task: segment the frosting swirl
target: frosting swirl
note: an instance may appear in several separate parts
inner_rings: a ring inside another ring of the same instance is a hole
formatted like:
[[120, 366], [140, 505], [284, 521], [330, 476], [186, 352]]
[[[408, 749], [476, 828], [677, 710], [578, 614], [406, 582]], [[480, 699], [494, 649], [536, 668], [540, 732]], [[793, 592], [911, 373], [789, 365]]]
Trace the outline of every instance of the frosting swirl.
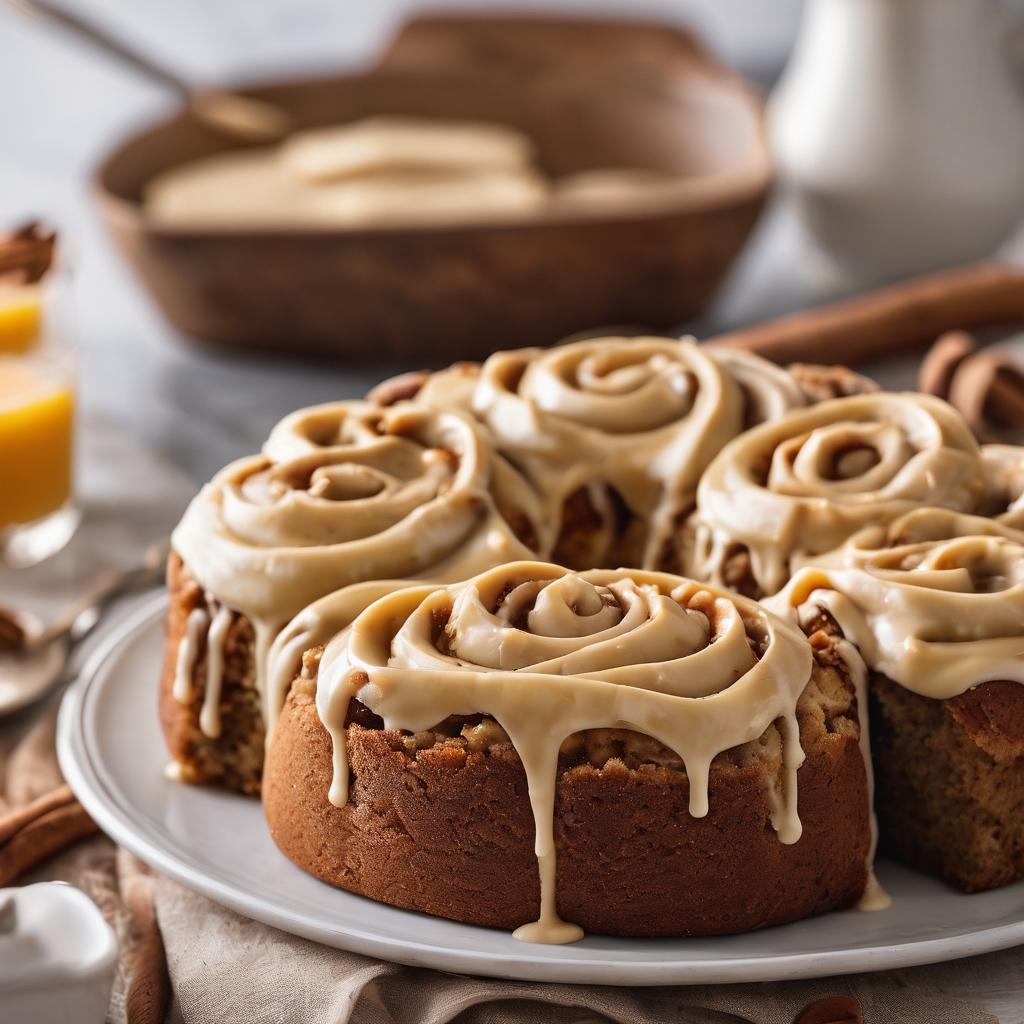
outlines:
[[690, 779], [690, 813], [707, 814], [710, 764], [719, 753], [756, 739], [777, 722], [784, 740], [782, 794], [772, 819], [783, 843], [796, 842], [801, 832], [796, 810], [796, 772], [802, 760], [795, 704], [810, 678], [813, 653], [803, 634], [773, 617], [755, 602], [683, 578], [638, 570], [595, 570], [577, 573], [549, 564], [521, 561], [490, 570], [461, 585], [400, 589], [373, 603], [327, 647], [320, 664], [316, 698], [319, 715], [334, 743], [334, 775], [329, 797], [339, 807], [347, 801], [349, 774], [345, 750], [345, 722], [354, 696], [383, 719], [385, 727], [416, 732], [436, 725], [452, 715], [486, 714], [497, 721], [513, 742], [525, 769], [534, 816], [542, 896], [539, 921], [518, 931], [519, 937], [540, 941], [572, 941], [580, 930], [559, 920], [555, 911], [553, 815], [559, 748], [568, 737], [592, 729], [621, 728], [652, 736], [678, 755]]
[[755, 354], [738, 349], [721, 348], [710, 352], [711, 358], [726, 370], [740, 387], [744, 397], [744, 429], [776, 420], [793, 410], [807, 405], [807, 399], [797, 380], [786, 370]]
[[713, 358], [691, 341], [652, 337], [587, 339], [551, 349], [529, 349], [496, 353], [484, 363], [473, 396], [473, 410], [489, 426], [498, 448], [520, 467], [547, 501], [550, 521], [564, 525], [567, 500], [580, 493], [588, 494], [586, 516], [600, 524], [591, 533], [605, 535], [599, 551], [592, 546], [573, 561], [594, 564], [624, 557], [615, 544], [624, 508], [642, 534], [636, 560], [647, 566], [657, 566], [676, 521], [691, 507], [699, 475], [721, 446], [743, 429], [748, 416], [772, 416], [803, 401], [797, 387], [783, 372], [771, 367], [758, 375], [749, 358], [718, 354]]
[[695, 541], [690, 570], [696, 576], [722, 582], [728, 559], [738, 551], [747, 551], [756, 593], [774, 593], [784, 585], [794, 566], [838, 546], [857, 530], [872, 523], [885, 523], [926, 502], [971, 512], [981, 499], [983, 480], [978, 447], [963, 419], [946, 403], [926, 395], [876, 393], [827, 401], [748, 431], [725, 447], [700, 480], [694, 524]]
[[173, 546], [211, 601], [248, 616], [256, 627], [258, 684], [263, 692], [265, 721], [274, 719], [264, 686], [267, 649], [280, 628], [308, 604], [347, 584], [429, 573], [434, 580], [463, 579], [485, 567], [543, 550], [545, 534], [537, 498], [519, 474], [490, 448], [480, 428], [465, 415], [404, 405], [384, 409], [361, 402], [340, 402], [301, 410], [275, 426], [261, 454], [230, 464], [198, 493], [172, 537]]
[[985, 479], [984, 512], [1017, 529], [1024, 529], [1024, 446], [1001, 444], [987, 444], [980, 447]]
[[918, 694], [935, 699], [950, 699], [983, 682], [997, 680], [1024, 682], [1024, 536], [1002, 525], [975, 517], [954, 515], [945, 510], [920, 509], [885, 529], [874, 527], [857, 536], [818, 565], [802, 569], [779, 595], [766, 602], [780, 614], [809, 602], [826, 608], [846, 635], [858, 647], [868, 666]]

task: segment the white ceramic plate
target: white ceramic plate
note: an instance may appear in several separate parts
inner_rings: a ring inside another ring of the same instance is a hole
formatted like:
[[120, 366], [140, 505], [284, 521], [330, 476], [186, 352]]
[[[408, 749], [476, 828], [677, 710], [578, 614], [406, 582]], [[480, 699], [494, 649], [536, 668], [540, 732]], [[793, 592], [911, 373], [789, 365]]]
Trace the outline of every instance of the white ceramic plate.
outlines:
[[156, 689], [162, 651], [164, 598], [150, 598], [101, 647], [62, 703], [57, 748], [66, 779], [102, 829], [153, 867], [243, 915], [332, 946], [404, 963], [456, 972], [532, 980], [627, 985], [695, 984], [776, 980], [902, 967], [964, 957], [1024, 943], [1024, 884], [987, 894], [966, 896], [896, 865], [881, 863], [880, 877], [895, 901], [891, 910], [872, 914], [850, 911], [741, 936], [708, 939], [642, 940], [590, 936], [571, 946], [542, 946], [517, 942], [506, 932], [466, 926], [388, 907], [326, 886], [296, 868], [276, 850], [265, 828], [259, 802], [213, 789], [183, 786], [164, 779], [166, 755], [157, 720]]

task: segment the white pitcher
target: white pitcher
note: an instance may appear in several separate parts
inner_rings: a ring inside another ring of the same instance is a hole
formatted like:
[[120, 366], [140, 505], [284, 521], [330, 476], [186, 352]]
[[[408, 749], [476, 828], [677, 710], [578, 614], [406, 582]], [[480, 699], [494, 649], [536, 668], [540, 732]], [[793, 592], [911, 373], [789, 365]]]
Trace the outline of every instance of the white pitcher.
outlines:
[[769, 104], [770, 131], [782, 179], [793, 186], [806, 227], [841, 271], [866, 283], [987, 257], [1015, 230], [1024, 214], [1024, 96], [1014, 69], [1003, 14], [997, 0], [806, 0], [803, 22], [791, 61]]

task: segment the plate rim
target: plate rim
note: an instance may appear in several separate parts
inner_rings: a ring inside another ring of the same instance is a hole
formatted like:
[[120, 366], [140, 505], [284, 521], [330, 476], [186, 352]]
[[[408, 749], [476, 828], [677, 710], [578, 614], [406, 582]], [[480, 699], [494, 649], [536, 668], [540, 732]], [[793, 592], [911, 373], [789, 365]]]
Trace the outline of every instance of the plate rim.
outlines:
[[[482, 951], [413, 939], [400, 940], [336, 922], [329, 930], [302, 912], [283, 912], [274, 901], [211, 874], [134, 828], [126, 811], [107, 790], [100, 767], [92, 761], [82, 713], [85, 706], [105, 668], [118, 651], [162, 615], [167, 604], [166, 592], [137, 597], [135, 607], [103, 637], [61, 699], [56, 731], [57, 758], [65, 780], [104, 833], [154, 869], [240, 915], [321, 944], [406, 965], [477, 976], [539, 982], [628, 986], [723, 984], [817, 978], [920, 966], [965, 958], [1024, 944], [1024, 919], [940, 937], [852, 948], [773, 954], [745, 954], [712, 961], [680, 960], [676, 952], [671, 959], [609, 963], [614, 952], [589, 951], [579, 959], [546, 959], [524, 942], [522, 954]], [[389, 908], [417, 920], [425, 915]], [[656, 945], [660, 939], [635, 940]], [[614, 968], [616, 980], [607, 979]]]

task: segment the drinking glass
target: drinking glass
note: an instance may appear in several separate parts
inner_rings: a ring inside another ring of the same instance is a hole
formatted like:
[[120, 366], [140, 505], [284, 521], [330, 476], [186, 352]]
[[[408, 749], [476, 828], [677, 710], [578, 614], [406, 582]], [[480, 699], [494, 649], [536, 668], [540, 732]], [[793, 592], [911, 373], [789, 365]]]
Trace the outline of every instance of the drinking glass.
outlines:
[[0, 278], [0, 561], [15, 568], [35, 564], [60, 550], [73, 534], [80, 517], [73, 500], [73, 465], [75, 406], [75, 361], [68, 316], [69, 286], [67, 267], [51, 266], [35, 281], [28, 274], [8, 273]]

